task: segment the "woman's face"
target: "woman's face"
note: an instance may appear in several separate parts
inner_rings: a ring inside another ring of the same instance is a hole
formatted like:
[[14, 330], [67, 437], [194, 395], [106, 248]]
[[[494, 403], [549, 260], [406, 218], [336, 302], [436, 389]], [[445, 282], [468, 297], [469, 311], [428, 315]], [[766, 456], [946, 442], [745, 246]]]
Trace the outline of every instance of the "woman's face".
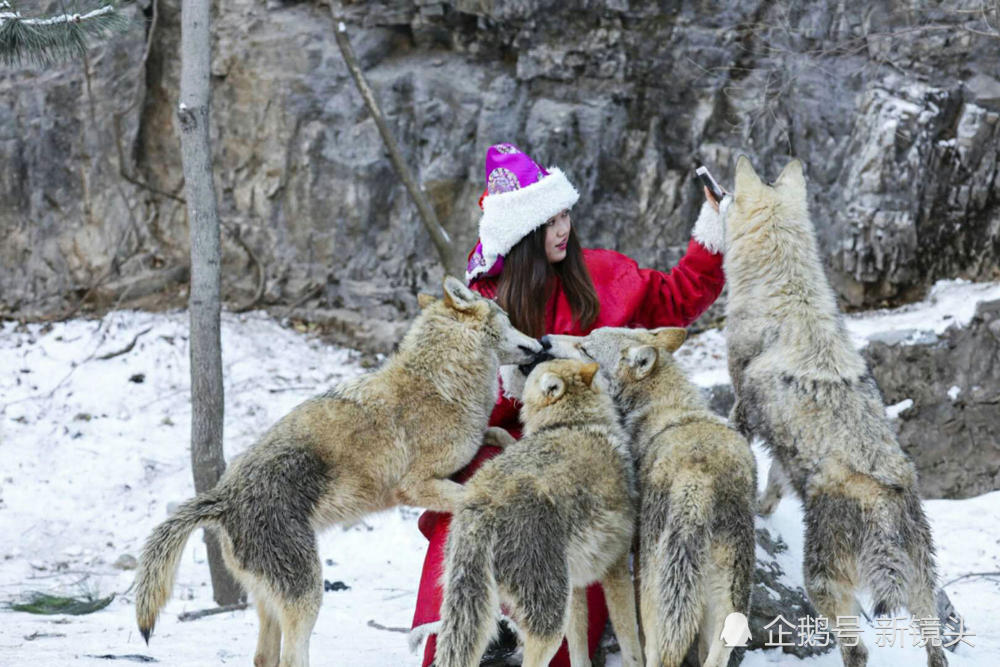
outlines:
[[550, 263], [558, 263], [566, 257], [568, 240], [571, 228], [571, 221], [568, 210], [564, 210], [546, 221], [545, 244], [546, 257]]

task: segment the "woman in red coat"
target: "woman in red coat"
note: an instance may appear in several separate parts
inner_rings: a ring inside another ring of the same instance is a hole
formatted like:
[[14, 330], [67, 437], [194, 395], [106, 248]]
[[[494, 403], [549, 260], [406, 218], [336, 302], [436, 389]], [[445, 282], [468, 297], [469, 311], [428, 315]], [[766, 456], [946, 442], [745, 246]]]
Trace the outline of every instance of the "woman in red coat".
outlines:
[[[723, 289], [722, 229], [715, 203], [710, 199], [703, 206], [685, 255], [670, 273], [640, 268], [633, 259], [611, 250], [580, 249], [568, 211], [580, 196], [559, 168], [543, 169], [510, 143], [489, 147], [486, 159], [487, 188], [480, 203], [484, 212], [480, 225], [480, 241], [470, 255], [466, 278], [471, 288], [489, 298], [496, 299], [521, 331], [537, 337], [547, 334], [585, 335], [593, 329], [605, 326], [652, 327], [689, 325], [714, 302]], [[414, 648], [426, 636], [423, 667], [433, 662], [443, 592], [440, 583], [444, 552], [451, 515], [426, 511], [417, 523], [429, 542], [420, 583], [411, 635]], [[589, 587], [589, 651], [593, 654], [609, 616], [599, 584]], [[519, 403], [501, 393], [489, 422], [520, 438]], [[468, 466], [454, 476], [463, 484], [484, 461], [501, 452], [497, 447], [483, 446]], [[570, 667], [565, 641], [550, 666]]]

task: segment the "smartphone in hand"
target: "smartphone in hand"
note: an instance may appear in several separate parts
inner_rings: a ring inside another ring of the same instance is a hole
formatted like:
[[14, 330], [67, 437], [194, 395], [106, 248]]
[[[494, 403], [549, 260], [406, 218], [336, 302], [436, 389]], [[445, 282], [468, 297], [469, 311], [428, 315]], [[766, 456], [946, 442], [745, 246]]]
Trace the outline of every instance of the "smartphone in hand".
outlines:
[[721, 202], [726, 193], [712, 176], [705, 166], [699, 166], [696, 170], [696, 174], [704, 186], [707, 187], [712, 196], [717, 203]]

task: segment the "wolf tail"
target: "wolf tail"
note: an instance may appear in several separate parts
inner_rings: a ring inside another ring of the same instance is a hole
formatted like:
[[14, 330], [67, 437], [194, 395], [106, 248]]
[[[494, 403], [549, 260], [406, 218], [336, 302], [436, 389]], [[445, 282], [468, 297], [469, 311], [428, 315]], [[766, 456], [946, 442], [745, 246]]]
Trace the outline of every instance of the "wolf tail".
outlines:
[[908, 578], [913, 569], [904, 542], [904, 526], [897, 516], [889, 516], [895, 513], [896, 507], [889, 508], [883, 507], [881, 512], [869, 523], [862, 559], [865, 578], [870, 587], [873, 601], [873, 614], [877, 617], [893, 614], [906, 604], [909, 582]]
[[658, 583], [657, 603], [659, 620], [658, 631], [660, 664], [677, 667], [682, 664], [690, 644], [698, 630], [703, 597], [701, 585], [709, 543], [709, 519], [711, 508], [711, 480], [696, 473], [676, 481], [670, 490], [666, 523], [656, 545], [656, 556]]
[[136, 616], [139, 629], [144, 639], [148, 642], [159, 612], [170, 597], [179, 560], [189, 535], [194, 529], [204, 524], [217, 522], [225, 509], [225, 502], [215, 488], [183, 503], [173, 515], [156, 527], [145, 543], [136, 580]]
[[435, 661], [436, 667], [476, 667], [496, 629], [496, 618], [499, 608], [499, 598], [493, 560], [495, 533], [480, 512], [467, 507], [456, 514], [447, 542], [443, 580], [444, 590], [441, 631], [438, 637]]

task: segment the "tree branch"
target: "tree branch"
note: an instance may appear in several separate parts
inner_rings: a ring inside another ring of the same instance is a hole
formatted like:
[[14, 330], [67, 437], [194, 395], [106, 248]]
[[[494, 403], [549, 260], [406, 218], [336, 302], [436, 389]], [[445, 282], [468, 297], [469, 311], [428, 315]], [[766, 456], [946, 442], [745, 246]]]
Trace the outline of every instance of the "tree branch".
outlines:
[[87, 37], [102, 37], [109, 34], [126, 30], [130, 20], [121, 14], [113, 2], [83, 14], [66, 14], [45, 18], [24, 18], [9, 0], [1, 0], [0, 5], [0, 60], [6, 65], [18, 65], [25, 59], [43, 65], [62, 58], [81, 57], [86, 53]]
[[[440, 262], [449, 273], [463, 268], [456, 257], [454, 245], [438, 220], [435, 212], [422, 187], [418, 185], [412, 173], [403, 158], [398, 145], [387, 124], [373, 91], [365, 79], [347, 35], [344, 23], [338, 22], [335, 37], [346, 64], [376, 124], [397, 173], [403, 182], [416, 205], [422, 221], [437, 250]], [[335, 7], [331, 3], [331, 11]]]

